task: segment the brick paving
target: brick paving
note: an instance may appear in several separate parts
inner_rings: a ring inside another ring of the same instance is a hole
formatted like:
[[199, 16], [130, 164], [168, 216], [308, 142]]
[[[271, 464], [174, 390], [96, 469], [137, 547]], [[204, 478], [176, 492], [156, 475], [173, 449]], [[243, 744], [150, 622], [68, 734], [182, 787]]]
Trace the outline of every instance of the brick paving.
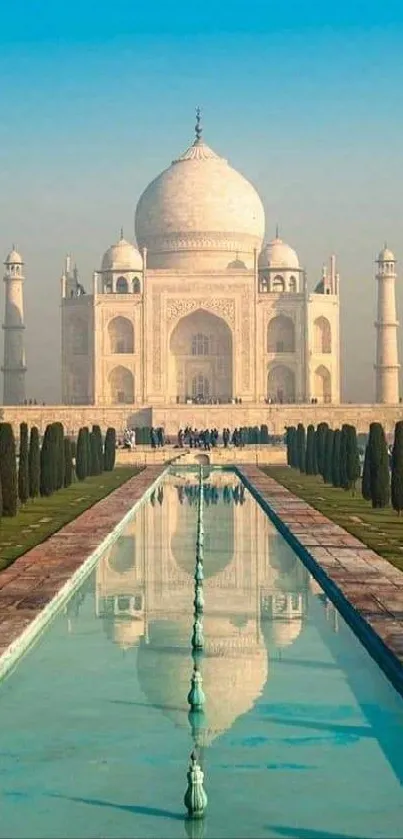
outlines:
[[45, 541], [27, 552], [6, 569], [0, 573], [0, 657], [4, 654], [8, 648], [37, 616], [65, 584], [72, 575], [104, 540], [162, 472], [164, 468], [163, 464], [149, 466], [83, 513]]
[[397, 661], [403, 664], [403, 573], [332, 521], [254, 466], [245, 465], [239, 470], [258, 492], [319, 567], [335, 585], [393, 655]]

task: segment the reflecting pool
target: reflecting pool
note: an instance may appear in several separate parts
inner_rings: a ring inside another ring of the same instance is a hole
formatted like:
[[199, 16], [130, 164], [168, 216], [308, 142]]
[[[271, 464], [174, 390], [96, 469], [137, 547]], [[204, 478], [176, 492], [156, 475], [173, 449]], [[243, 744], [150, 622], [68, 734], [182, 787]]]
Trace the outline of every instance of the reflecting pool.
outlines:
[[[192, 634], [197, 506], [197, 473], [176, 471], [169, 474], [150, 500], [145, 501], [78, 591], [33, 648], [0, 686], [1, 743], [0, 747], [1, 803], [0, 837], [200, 837], [300, 837], [304, 839], [402, 836], [403, 816], [403, 702], [307, 570], [233, 472], [213, 471], [207, 476], [204, 491], [204, 627], [205, 649], [200, 664], [206, 701], [203, 723], [192, 728], [187, 700], [193, 666], [190, 641]], [[196, 825], [186, 821], [183, 801], [189, 757], [196, 740], [209, 801], [204, 821]]]

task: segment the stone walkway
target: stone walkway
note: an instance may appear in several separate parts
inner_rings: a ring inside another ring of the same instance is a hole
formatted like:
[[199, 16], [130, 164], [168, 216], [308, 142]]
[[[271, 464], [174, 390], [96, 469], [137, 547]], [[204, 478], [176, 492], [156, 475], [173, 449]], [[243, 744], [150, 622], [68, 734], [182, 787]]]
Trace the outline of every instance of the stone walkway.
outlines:
[[335, 585], [401, 664], [403, 664], [403, 573], [332, 521], [254, 466], [243, 466], [240, 471], [259, 493], [285, 525], [291, 535], [295, 537], [326, 575]]
[[149, 466], [68, 524], [41, 544], [35, 547], [16, 560], [10, 567], [0, 573], [0, 657], [52, 599], [87, 558], [104, 540], [162, 472], [163, 465]]

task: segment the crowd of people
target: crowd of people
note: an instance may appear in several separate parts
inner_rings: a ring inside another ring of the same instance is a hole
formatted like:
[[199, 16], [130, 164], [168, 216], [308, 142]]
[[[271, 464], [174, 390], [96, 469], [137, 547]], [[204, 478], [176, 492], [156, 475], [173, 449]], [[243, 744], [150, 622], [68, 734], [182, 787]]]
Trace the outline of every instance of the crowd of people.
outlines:
[[[189, 426], [184, 429], [179, 429], [178, 436], [178, 446], [181, 448], [185, 447], [209, 450], [218, 446], [220, 442], [220, 434], [217, 428], [209, 429], [193, 429]], [[242, 428], [236, 428], [231, 432], [230, 428], [225, 427], [222, 431], [221, 437], [224, 448], [226, 448], [231, 444], [238, 448], [246, 445]]]

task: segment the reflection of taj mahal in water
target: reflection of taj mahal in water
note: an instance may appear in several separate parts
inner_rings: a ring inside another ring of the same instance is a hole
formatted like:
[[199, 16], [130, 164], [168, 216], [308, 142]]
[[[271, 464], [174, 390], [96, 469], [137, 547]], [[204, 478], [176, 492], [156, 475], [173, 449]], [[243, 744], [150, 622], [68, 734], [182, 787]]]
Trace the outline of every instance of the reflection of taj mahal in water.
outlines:
[[[207, 698], [208, 740], [231, 727], [236, 718], [250, 710], [261, 693], [269, 676], [270, 659], [294, 643], [302, 631], [306, 609], [309, 574], [255, 502], [239, 488], [239, 479], [230, 473], [212, 473], [210, 490], [206, 486], [204, 584], [205, 603], [204, 624], [205, 650], [201, 669]], [[149, 702], [161, 708], [178, 724], [186, 724], [186, 699], [190, 675], [190, 646], [197, 504], [193, 502], [194, 476], [180, 474], [167, 477], [161, 494], [142, 506], [123, 534], [98, 565], [96, 575], [96, 609], [109, 637], [124, 649], [138, 646], [138, 674], [141, 687]], [[214, 503], [220, 498], [220, 516]]]

